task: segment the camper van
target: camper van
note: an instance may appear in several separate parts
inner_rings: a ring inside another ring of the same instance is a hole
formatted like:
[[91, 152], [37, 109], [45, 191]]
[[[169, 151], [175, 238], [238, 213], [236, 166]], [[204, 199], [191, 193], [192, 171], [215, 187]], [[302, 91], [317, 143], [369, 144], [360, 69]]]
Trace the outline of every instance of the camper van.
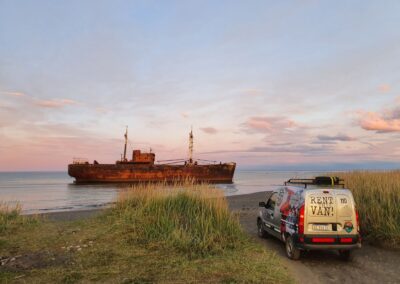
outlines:
[[360, 229], [355, 204], [351, 191], [344, 188], [344, 182], [337, 177], [316, 177], [312, 179], [290, 179], [267, 196], [265, 201], [259, 203], [260, 210], [257, 219], [258, 233], [259, 237], [272, 236], [284, 241], [288, 258], [298, 261], [303, 251], [314, 250], [337, 250], [343, 260], [351, 260], [352, 250], [361, 247]]

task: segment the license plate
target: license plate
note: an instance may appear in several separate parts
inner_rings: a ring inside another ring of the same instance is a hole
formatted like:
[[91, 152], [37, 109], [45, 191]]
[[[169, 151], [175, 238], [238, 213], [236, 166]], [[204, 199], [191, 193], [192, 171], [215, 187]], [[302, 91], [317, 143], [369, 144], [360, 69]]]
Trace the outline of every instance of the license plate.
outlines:
[[324, 224], [313, 224], [312, 227], [313, 231], [328, 231], [330, 230], [328, 225]]

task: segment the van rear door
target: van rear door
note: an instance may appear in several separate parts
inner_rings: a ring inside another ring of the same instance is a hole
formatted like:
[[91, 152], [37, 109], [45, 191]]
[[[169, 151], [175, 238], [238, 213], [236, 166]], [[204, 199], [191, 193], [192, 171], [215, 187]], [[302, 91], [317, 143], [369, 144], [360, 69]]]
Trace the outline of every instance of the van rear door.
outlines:
[[335, 194], [332, 190], [325, 190], [318, 189], [307, 191], [305, 201], [305, 223], [304, 234], [331, 234], [337, 231], [337, 228], [335, 224], [337, 224], [337, 200]]
[[305, 199], [305, 234], [316, 235], [338, 235], [355, 234], [357, 233], [356, 224], [356, 220], [354, 206], [354, 201], [351, 192], [347, 190], [337, 189], [316, 189], [307, 191]]

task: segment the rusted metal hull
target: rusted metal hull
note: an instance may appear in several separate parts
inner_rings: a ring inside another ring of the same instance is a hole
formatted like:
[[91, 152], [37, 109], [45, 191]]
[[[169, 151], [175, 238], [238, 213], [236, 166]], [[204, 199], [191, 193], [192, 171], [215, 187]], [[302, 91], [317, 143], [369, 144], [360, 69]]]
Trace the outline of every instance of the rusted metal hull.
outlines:
[[125, 183], [148, 182], [162, 182], [160, 181], [172, 182], [177, 180], [192, 179], [198, 182], [221, 183], [232, 183], [233, 176], [235, 171], [236, 163], [223, 163], [225, 164], [202, 165], [151, 165], [129, 164], [72, 164], [68, 165], [68, 174], [75, 179], [75, 183], [116, 183], [121, 182]]

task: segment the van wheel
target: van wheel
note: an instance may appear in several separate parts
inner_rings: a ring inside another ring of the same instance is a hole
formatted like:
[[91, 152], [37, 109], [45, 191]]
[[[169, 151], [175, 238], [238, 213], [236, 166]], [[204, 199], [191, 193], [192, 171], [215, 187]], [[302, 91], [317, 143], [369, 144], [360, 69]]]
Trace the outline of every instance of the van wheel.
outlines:
[[346, 261], [351, 261], [353, 258], [353, 254], [351, 250], [339, 250], [339, 255], [341, 260]]
[[301, 251], [295, 247], [294, 243], [293, 238], [292, 236], [288, 236], [286, 239], [285, 246], [286, 250], [286, 254], [289, 259], [295, 260], [299, 260], [301, 255]]
[[259, 219], [257, 220], [258, 236], [261, 238], [266, 238], [268, 235], [266, 231], [264, 229], [262, 225], [262, 221]]

